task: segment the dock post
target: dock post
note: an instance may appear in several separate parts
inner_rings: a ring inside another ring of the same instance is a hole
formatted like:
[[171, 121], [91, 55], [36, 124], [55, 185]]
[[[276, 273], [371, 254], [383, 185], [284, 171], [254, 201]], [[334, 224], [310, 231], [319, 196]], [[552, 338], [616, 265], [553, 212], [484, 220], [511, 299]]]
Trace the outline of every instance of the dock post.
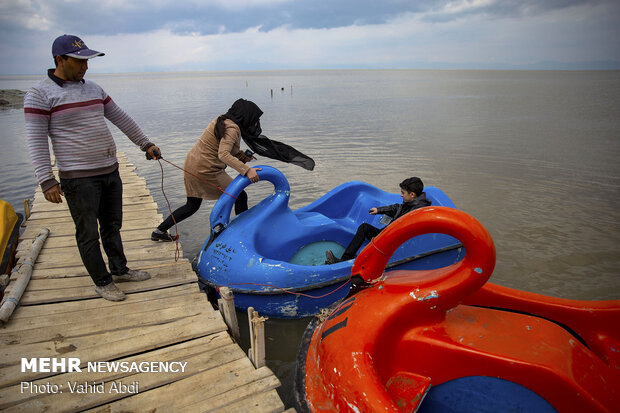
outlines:
[[[29, 219], [31, 214], [30, 207], [30, 200], [28, 199], [24, 199], [23, 201], [25, 218], [24, 222]], [[22, 226], [25, 226], [23, 223]]]
[[240, 333], [234, 302], [234, 297], [232, 292], [229, 287], [220, 287], [219, 291], [221, 297], [218, 301], [218, 306], [221, 313], [233, 337], [238, 344], [240, 341]]
[[250, 360], [251, 360], [257, 369], [266, 365], [265, 356], [265, 347], [264, 324], [267, 318], [259, 316], [258, 312], [254, 311], [253, 307], [248, 307], [248, 317], [250, 333], [250, 343], [251, 347], [248, 351]]

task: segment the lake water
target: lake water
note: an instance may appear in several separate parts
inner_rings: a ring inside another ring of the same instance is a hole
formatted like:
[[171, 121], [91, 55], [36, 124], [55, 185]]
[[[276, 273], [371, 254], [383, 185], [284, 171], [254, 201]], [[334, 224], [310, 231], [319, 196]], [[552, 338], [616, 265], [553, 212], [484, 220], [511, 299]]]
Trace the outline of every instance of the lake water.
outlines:
[[[558, 297], [577, 299], [620, 299], [620, 72], [486, 71], [423, 71], [343, 70], [333, 71], [208, 72], [86, 75], [101, 85], [141, 126], [169, 161], [182, 166], [186, 154], [208, 123], [240, 97], [255, 101], [264, 112], [261, 122], [265, 136], [288, 143], [316, 160], [314, 172], [263, 158], [256, 162], [281, 169], [291, 184], [291, 209], [306, 205], [341, 183], [357, 179], [391, 192], [399, 192], [398, 183], [408, 176], [420, 176], [426, 185], [440, 187], [459, 208], [478, 218], [490, 232], [497, 247], [497, 264], [491, 282]], [[22, 199], [31, 197], [36, 184], [26, 148], [22, 110], [0, 110], [0, 196], [21, 211]], [[284, 382], [281, 394], [288, 404], [293, 403], [290, 394], [295, 352], [306, 321], [267, 321], [268, 364]], [[136, 164], [164, 215], [168, 213], [161, 189], [161, 172], [158, 164], [149, 160], [112, 126], [118, 147]], [[208, 218], [213, 202], [207, 202], [196, 215], [178, 225], [186, 258], [194, 258], [208, 234]], [[185, 203], [182, 173], [164, 162], [164, 190], [174, 209]], [[0, 77], [0, 89], [27, 89], [43, 76]], [[250, 207], [271, 192], [271, 184], [263, 182], [248, 188]]]

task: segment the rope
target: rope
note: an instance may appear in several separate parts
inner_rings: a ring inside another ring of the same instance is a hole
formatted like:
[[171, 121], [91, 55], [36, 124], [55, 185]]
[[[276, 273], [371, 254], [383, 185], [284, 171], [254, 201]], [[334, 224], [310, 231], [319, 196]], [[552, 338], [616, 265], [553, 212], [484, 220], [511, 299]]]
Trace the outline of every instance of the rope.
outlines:
[[179, 169], [190, 175], [195, 178], [215, 188], [224, 194], [228, 195], [234, 199], [238, 198], [228, 193], [223, 189], [220, 187], [215, 185], [210, 182], [205, 180], [200, 177], [189, 172], [183, 168], [167, 160], [162, 157], [160, 157], [157, 161], [162, 160]]
[[179, 235], [177, 223], [171, 208], [170, 203], [164, 190], [164, 172], [163, 165], [158, 161], [161, 171], [161, 190], [167, 204], [171, 216], [174, 223], [175, 231], [176, 235], [173, 238], [176, 244], [175, 249], [175, 262], [177, 262], [180, 256]]
[[[232, 285], [238, 285], [236, 286], [245, 285], [250, 285], [266, 287], [270, 287], [283, 292], [284, 293], [315, 299], [323, 298], [332, 294], [336, 292], [346, 285], [350, 280], [351, 278], [346, 279], [341, 286], [330, 292], [319, 296], [314, 296], [307, 294], [299, 292], [290, 291], [278, 286], [266, 284], [254, 283], [249, 282], [243, 283], [231, 283], [224, 285], [219, 286], [215, 289], [219, 292], [219, 289], [223, 287], [228, 287]], [[231, 300], [234, 298], [226, 299], [227, 300]]]
[[211, 183], [175, 164], [161, 157], [157, 159], [161, 170], [161, 190], [166, 202], [172, 219], [174, 223], [175, 231], [176, 235], [172, 238], [176, 241], [175, 256], [175, 262], [178, 262], [180, 255], [179, 235], [177, 223], [172, 211], [170, 203], [165, 193], [164, 188], [164, 171], [163, 166], [161, 162], [162, 160], [199, 180], [215, 188], [224, 194], [228, 195], [234, 199], [238, 198], [230, 194], [225, 191], [220, 187]]
[[[189, 172], [183, 168], [161, 157], [158, 159], [161, 171], [161, 187], [162, 193], [165, 199], [173, 221], [174, 222], [176, 235], [173, 237], [176, 241], [175, 262], [178, 261], [180, 254], [179, 241], [179, 237], [177, 223], [175, 219], [168, 199], [164, 190], [164, 171], [163, 166], [161, 163], [162, 160], [207, 184], [217, 189], [224, 194], [228, 195], [234, 199], [238, 198], [228, 193], [221, 188]], [[227, 287], [231, 285], [250, 285], [274, 288], [283, 292], [294, 295], [301, 296], [313, 299], [320, 299], [335, 293], [346, 285], [351, 280], [350, 279], [345, 280], [342, 285], [330, 292], [319, 296], [313, 296], [305, 293], [289, 291], [281, 287], [267, 284], [253, 283], [231, 283], [217, 287], [218, 294], [221, 287]], [[233, 300], [232, 299], [225, 299], [227, 300]]]

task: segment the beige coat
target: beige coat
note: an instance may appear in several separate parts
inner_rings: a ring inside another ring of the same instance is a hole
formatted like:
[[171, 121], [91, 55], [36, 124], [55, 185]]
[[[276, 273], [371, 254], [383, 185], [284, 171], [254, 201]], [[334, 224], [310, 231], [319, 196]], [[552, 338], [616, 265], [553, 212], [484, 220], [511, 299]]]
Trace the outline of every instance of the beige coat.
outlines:
[[[250, 168], [244, 164], [248, 159], [245, 154], [240, 150], [241, 134], [239, 127], [231, 120], [225, 120], [225, 134], [219, 142], [215, 137], [214, 130], [217, 117], [208, 126], [186, 157], [184, 168], [187, 172], [184, 175], [184, 179], [187, 196], [211, 200], [218, 199], [226, 188], [233, 179], [224, 171], [228, 165], [244, 176]], [[187, 173], [188, 172], [199, 177], [199, 179]]]

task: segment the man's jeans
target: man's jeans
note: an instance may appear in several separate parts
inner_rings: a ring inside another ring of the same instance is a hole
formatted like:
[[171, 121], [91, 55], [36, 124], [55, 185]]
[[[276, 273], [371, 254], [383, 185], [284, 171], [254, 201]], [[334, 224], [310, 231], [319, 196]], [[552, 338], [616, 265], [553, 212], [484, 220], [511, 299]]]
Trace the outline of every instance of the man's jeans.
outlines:
[[[108, 284], [112, 281], [111, 274], [123, 274], [128, 270], [121, 240], [120, 231], [122, 224], [122, 183], [118, 170], [108, 174], [82, 178], [61, 179], [60, 182], [76, 228], [76, 241], [83, 263], [96, 286], [103, 286]], [[103, 248], [108, 258], [110, 273], [107, 269], [101, 253], [99, 241], [100, 232]]]

